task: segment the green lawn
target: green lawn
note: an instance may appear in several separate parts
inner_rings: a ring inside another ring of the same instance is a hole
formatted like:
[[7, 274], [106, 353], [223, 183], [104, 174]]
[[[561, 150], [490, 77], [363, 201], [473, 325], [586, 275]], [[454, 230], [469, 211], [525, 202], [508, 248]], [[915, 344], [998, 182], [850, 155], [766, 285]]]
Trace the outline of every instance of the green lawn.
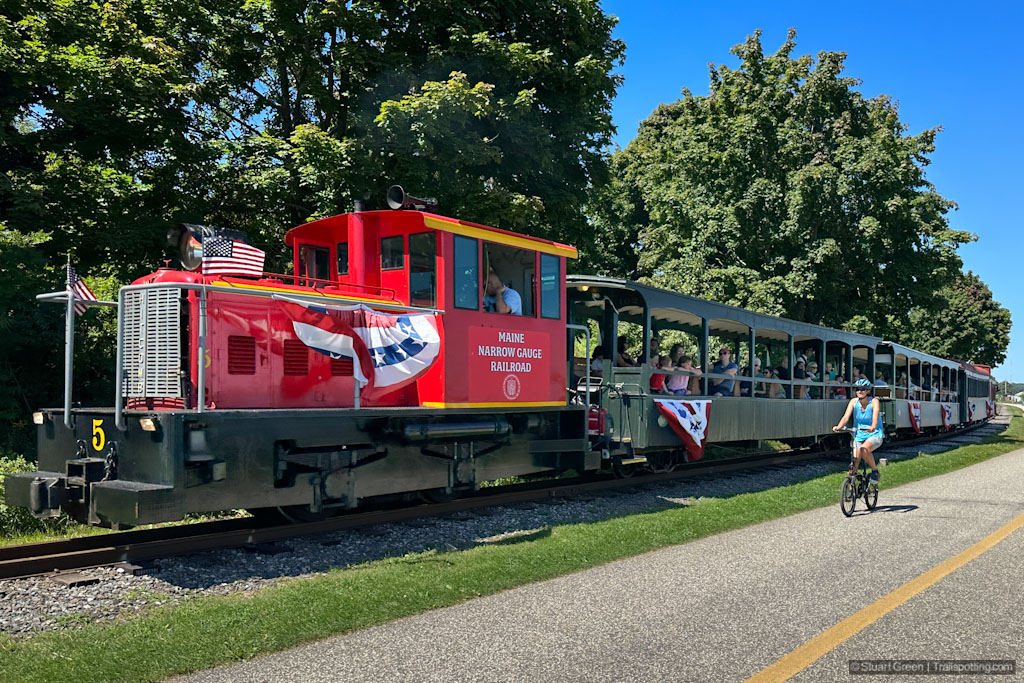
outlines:
[[[836, 505], [842, 472], [775, 489], [740, 495], [652, 513], [616, 518], [596, 523], [558, 526], [506, 543], [447, 553], [429, 552], [332, 571], [321, 577], [295, 580], [251, 594], [197, 599], [176, 608], [159, 608], [145, 617], [113, 624], [91, 624], [79, 629], [44, 634], [22, 641], [0, 640], [0, 681], [105, 680], [159, 680], [167, 676], [268, 653], [327, 636], [341, 634], [528, 583], [603, 564], [613, 560], [823, 506]], [[1004, 433], [950, 452], [891, 463], [883, 475], [882, 501], [891, 487], [964, 467], [1024, 446], [1024, 419], [1016, 417]]]

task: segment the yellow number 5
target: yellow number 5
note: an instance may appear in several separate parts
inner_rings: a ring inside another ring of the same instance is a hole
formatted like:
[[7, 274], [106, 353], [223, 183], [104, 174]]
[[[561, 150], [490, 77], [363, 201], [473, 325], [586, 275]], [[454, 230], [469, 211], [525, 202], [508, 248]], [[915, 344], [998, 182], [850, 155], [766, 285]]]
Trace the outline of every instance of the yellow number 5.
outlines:
[[105, 444], [105, 434], [102, 428], [102, 420], [92, 420], [92, 435], [93, 433], [92, 444], [94, 450], [101, 451]]

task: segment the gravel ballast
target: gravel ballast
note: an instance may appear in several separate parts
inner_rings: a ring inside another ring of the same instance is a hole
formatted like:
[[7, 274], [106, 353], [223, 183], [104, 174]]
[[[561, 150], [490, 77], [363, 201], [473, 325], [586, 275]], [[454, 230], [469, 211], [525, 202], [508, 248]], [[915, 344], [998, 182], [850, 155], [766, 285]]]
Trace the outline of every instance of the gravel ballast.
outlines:
[[[273, 543], [270, 553], [241, 549], [231, 549], [163, 559], [148, 563], [138, 576], [117, 567], [90, 568], [80, 573], [99, 581], [89, 585], [66, 587], [47, 577], [0, 580], [0, 632], [18, 638], [45, 631], [79, 627], [91, 622], [131, 617], [153, 607], [178, 604], [193, 597], [253, 591], [277, 583], [383, 558], [433, 550], [446, 552], [543, 533], [552, 526], [589, 522], [695, 504], [704, 500], [781, 487], [844, 469], [844, 462], [818, 460], [792, 466], [763, 468], [735, 473], [655, 484], [568, 499], [508, 505], [428, 519], [383, 525]], [[1005, 425], [991, 425], [971, 432], [974, 441], [1002, 429]], [[903, 449], [880, 454], [894, 460], [913, 453]]]

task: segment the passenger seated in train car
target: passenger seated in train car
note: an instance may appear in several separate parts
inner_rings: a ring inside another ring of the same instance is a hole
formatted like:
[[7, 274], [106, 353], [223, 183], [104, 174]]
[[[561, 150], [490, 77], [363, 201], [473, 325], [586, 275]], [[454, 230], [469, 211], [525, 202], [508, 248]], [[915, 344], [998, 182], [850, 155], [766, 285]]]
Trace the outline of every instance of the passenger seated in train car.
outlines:
[[661, 354], [660, 349], [660, 341], [656, 335], [652, 334], [650, 341], [649, 351], [649, 355], [653, 358], [654, 357], [660, 357]]
[[[808, 361], [806, 374], [808, 380], [818, 381], [819, 377], [818, 371], [819, 369], [817, 362], [813, 361]], [[818, 399], [822, 397], [822, 389], [819, 387], [811, 387], [809, 393], [809, 397], [812, 398]]]
[[696, 391], [691, 392], [690, 384], [693, 378], [702, 374], [701, 368], [693, 366], [692, 358], [686, 355], [682, 355], [679, 360], [677, 365], [673, 365], [673, 369], [678, 372], [687, 373], [670, 375], [666, 381], [665, 386], [668, 393], [675, 395], [687, 395]]
[[[788, 398], [789, 394], [789, 387], [781, 384], [773, 384], [770, 386], [774, 387], [772, 396], [775, 398]], [[787, 371], [787, 377], [782, 377], [779, 371], [772, 371], [772, 378], [777, 379], [789, 379]]]
[[485, 294], [483, 298], [484, 311], [522, 316], [522, 299], [518, 292], [504, 284], [499, 276], [495, 271], [491, 269], [484, 284]]
[[671, 346], [669, 354], [674, 368], [677, 368], [681, 363], [681, 358], [685, 355], [683, 346], [677, 343]]
[[[792, 376], [792, 380], [806, 380], [805, 362], [799, 355], [793, 367]], [[793, 387], [794, 394], [793, 398], [805, 398], [806, 391], [807, 387], [799, 385]]]
[[[752, 372], [750, 366], [745, 366], [741, 369], [740, 374], [742, 376], [754, 377], [759, 376], [761, 362], [759, 358], [755, 356], [754, 359], [754, 367]], [[740, 381], [740, 396], [750, 397], [752, 393], [753, 383], [750, 381]]]
[[[666, 384], [667, 375], [663, 373], [655, 373], [651, 375], [649, 384], [652, 393], [662, 394], [667, 393]], [[672, 369], [671, 360], [669, 355], [653, 355], [651, 364], [654, 368], [668, 371]]]
[[[739, 369], [736, 363], [732, 362], [731, 357], [731, 350], [724, 346], [719, 353], [719, 361], [712, 366], [712, 374], [724, 374], [734, 378]], [[729, 396], [733, 394], [735, 380], [731, 379], [722, 379], [712, 384], [709, 388], [709, 395], [716, 396]]]
[[630, 356], [627, 351], [627, 340], [623, 337], [619, 337], [617, 345], [616, 366], [621, 367], [639, 367], [639, 363]]
[[874, 381], [874, 386], [888, 386], [887, 378], [884, 372], [879, 372], [877, 376]]
[[[771, 397], [773, 384], [769, 382], [758, 382], [755, 389], [755, 398], [767, 398]], [[759, 375], [770, 380], [773, 376], [771, 368], [764, 368]]]
[[[776, 367], [773, 375], [776, 379], [785, 380], [790, 380], [791, 378], [788, 356], [783, 356], [780, 360], [780, 364]], [[789, 391], [790, 387], [787, 385], [775, 385], [780, 388], [775, 392], [775, 396], [779, 398], [785, 398], [789, 396]], [[777, 395], [781, 390], [782, 396]]]
[[605, 359], [605, 350], [603, 344], [599, 344], [593, 349], [590, 361], [590, 374], [600, 377], [603, 373], [603, 363]]

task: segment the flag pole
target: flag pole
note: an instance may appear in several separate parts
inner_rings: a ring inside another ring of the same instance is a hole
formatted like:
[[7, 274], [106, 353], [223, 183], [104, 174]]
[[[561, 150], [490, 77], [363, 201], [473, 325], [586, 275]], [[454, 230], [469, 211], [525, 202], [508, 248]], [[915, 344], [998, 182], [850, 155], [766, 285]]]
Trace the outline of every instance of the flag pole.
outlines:
[[74, 331], [75, 313], [74, 309], [75, 297], [73, 289], [70, 285], [69, 279], [71, 263], [69, 254], [67, 259], [66, 282], [65, 292], [67, 296], [65, 342], [65, 354], [64, 423], [67, 428], [73, 429], [73, 422], [71, 413], [72, 397], [73, 362], [74, 346]]

